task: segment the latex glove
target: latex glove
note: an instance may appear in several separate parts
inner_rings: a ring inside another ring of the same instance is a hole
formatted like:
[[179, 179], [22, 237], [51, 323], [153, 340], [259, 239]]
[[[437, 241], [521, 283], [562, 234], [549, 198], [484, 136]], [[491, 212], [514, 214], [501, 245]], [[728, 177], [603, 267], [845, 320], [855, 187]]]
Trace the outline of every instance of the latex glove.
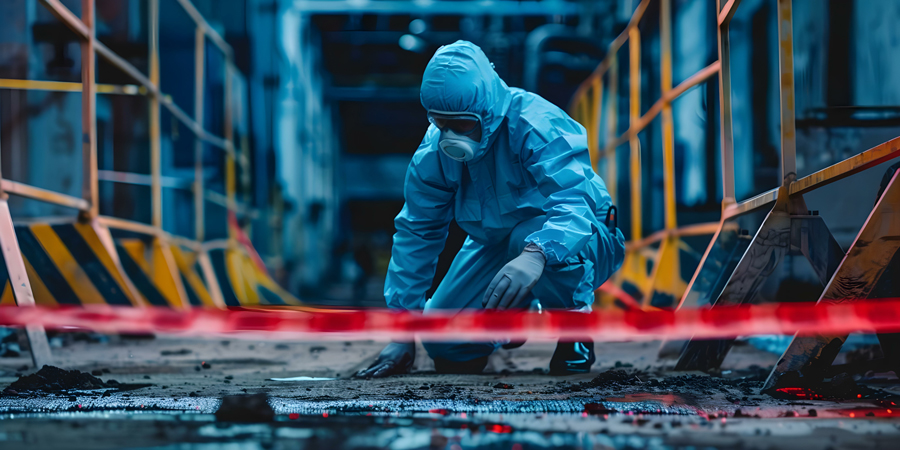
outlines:
[[523, 301], [540, 278], [546, 263], [546, 258], [538, 246], [532, 243], [527, 245], [522, 253], [503, 267], [492, 280], [484, 296], [482, 304], [484, 308], [504, 310], [521, 306]]
[[369, 368], [359, 371], [355, 376], [362, 378], [382, 378], [392, 375], [409, 373], [412, 367], [415, 357], [415, 342], [392, 342], [383, 349], [377, 359]]

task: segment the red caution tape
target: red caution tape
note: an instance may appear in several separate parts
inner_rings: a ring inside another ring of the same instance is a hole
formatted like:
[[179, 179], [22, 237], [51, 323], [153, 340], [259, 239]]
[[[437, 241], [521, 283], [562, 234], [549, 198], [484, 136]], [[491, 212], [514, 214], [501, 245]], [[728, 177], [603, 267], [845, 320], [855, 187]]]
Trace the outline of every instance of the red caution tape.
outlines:
[[223, 310], [209, 309], [176, 310], [158, 307], [141, 308], [98, 306], [48, 308], [40, 307], [0, 307], [0, 326], [40, 325], [50, 329], [80, 328], [109, 333], [166, 333], [197, 336], [234, 333], [248, 333], [280, 339], [377, 339], [470, 340], [583, 338], [588, 335], [597, 341], [611, 341], [731, 337], [764, 334], [879, 332], [900, 332], [900, 299], [883, 299], [827, 304], [798, 303], [694, 309], [642, 311], [638, 310], [601, 310], [589, 314], [563, 311], [546, 311], [542, 314], [469, 310], [455, 315], [392, 311], [385, 309], [350, 310], [323, 310], [268, 307]]

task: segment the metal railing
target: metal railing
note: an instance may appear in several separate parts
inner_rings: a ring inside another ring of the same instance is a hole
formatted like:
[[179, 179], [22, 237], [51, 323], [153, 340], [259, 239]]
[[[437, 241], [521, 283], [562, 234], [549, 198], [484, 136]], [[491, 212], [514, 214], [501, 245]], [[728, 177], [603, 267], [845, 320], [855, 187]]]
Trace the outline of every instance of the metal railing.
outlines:
[[[205, 240], [204, 203], [209, 202], [220, 205], [236, 215], [258, 217], [260, 212], [236, 199], [236, 164], [240, 164], [242, 170], [249, 171], [249, 149], [245, 142], [237, 150], [234, 141], [232, 85], [233, 79], [243, 77], [233, 63], [233, 51], [218, 32], [212, 28], [189, 0], [175, 0], [195, 23], [195, 102], [193, 116], [188, 114], [160, 89], [159, 0], [148, 0], [149, 55], [149, 75], [145, 76], [134, 66], [98, 40], [95, 34], [95, 0], [82, 0], [82, 18], [77, 16], [58, 0], [39, 0], [53, 15], [74, 32], [80, 41], [82, 60], [82, 83], [30, 80], [0, 79], [0, 89], [39, 90], [62, 92], [78, 92], [82, 93], [83, 177], [82, 196], [77, 197], [6, 179], [2, 180], [2, 192], [44, 202], [78, 209], [82, 220], [93, 220], [112, 228], [169, 237], [196, 248]], [[98, 165], [96, 119], [96, 98], [97, 94], [145, 96], [150, 104], [150, 174], [108, 171], [100, 171]], [[190, 181], [163, 176], [161, 164], [161, 106], [193, 134], [195, 141], [194, 179]], [[150, 225], [130, 220], [99, 215], [99, 185], [99, 181], [143, 185], [151, 187], [151, 221]], [[218, 136], [204, 129], [205, 56], [207, 38], [224, 58], [224, 136]], [[163, 230], [163, 187], [193, 191], [194, 202], [194, 238], [173, 236]], [[203, 165], [203, 150], [205, 144], [221, 150], [225, 158], [225, 195], [204, 188]], [[96, 55], [135, 80], [135, 85], [96, 84]]]
[[[620, 285], [623, 277], [631, 279], [642, 291], [644, 304], [648, 305], [656, 283], [662, 260], [679, 249], [675, 239], [692, 235], [713, 235], [689, 283], [681, 289], [679, 305], [683, 304], [719, 235], [727, 227], [726, 221], [774, 203], [778, 196], [778, 187], [741, 202], [736, 202], [734, 175], [734, 152], [732, 122], [729, 26], [741, 0], [717, 0], [717, 24], [718, 60], [698, 71], [676, 87], [672, 87], [671, 0], [641, 0], [628, 25], [609, 46], [607, 55], [592, 74], [579, 86], [569, 105], [569, 113], [586, 127], [589, 147], [595, 171], [605, 162], [605, 177], [615, 202], [617, 166], [614, 158], [618, 147], [627, 142], [630, 147], [631, 240], [627, 245], [626, 261], [621, 275], [613, 283]], [[719, 222], [678, 227], [676, 217], [673, 122], [671, 108], [673, 101], [692, 88], [706, 81], [718, 73], [719, 79], [720, 123], [722, 186], [722, 214]], [[893, 139], [831, 166], [801, 178], [796, 178], [792, 16], [792, 0], [769, 0], [777, 2], [778, 19], [780, 80], [778, 85], [781, 108], [781, 167], [787, 195], [800, 195], [900, 156], [900, 138]], [[657, 115], [661, 115], [665, 228], [642, 239], [641, 195], [641, 166], [639, 133], [647, 128]], [[661, 97], [641, 116], [640, 34], [639, 25], [651, 2], [659, 2], [659, 24]], [[622, 135], [618, 134], [618, 52], [627, 42], [629, 53], [629, 127]], [[607, 125], [606, 142], [602, 149], [600, 145], [600, 122], [604, 113]], [[650, 274], [646, 274], [646, 256], [649, 252], [655, 259]], [[608, 95], [607, 111], [603, 111], [603, 95]], [[659, 250], [653, 251], [649, 246], [660, 243]]]

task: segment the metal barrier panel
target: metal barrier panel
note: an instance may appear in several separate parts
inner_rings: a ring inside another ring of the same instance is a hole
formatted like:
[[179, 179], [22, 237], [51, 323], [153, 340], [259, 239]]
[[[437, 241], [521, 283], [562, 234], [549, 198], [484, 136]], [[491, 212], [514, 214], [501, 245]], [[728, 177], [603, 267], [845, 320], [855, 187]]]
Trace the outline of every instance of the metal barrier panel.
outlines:
[[298, 299], [287, 292], [275, 283], [267, 273], [261, 270], [244, 249], [223, 245], [205, 251], [209, 258], [222, 293], [224, 304], [229, 307], [260, 305], [303, 305]]
[[142, 306], [142, 301], [133, 297], [126, 284], [124, 277], [91, 225], [77, 223], [56, 225], [36, 224], [16, 227], [23, 256], [31, 270], [29, 276], [36, 282], [35, 299], [38, 304], [98, 304]]

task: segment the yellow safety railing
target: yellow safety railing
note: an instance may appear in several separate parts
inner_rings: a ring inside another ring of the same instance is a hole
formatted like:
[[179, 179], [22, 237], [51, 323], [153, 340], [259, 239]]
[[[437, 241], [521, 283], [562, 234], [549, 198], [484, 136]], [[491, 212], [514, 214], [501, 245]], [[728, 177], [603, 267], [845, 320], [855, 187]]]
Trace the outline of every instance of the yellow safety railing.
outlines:
[[[229, 222], [227, 240], [205, 242], [204, 203], [208, 201], [225, 207], [229, 215], [256, 218], [260, 212], [236, 200], [236, 163], [241, 165], [244, 180], [249, 178], [249, 140], [243, 135], [239, 151], [234, 142], [232, 85], [241, 75], [233, 63], [232, 49], [188, 0], [175, 0], [195, 23], [195, 110], [192, 118], [160, 90], [159, 0], [148, 0], [149, 57], [148, 77], [97, 39], [95, 21], [95, 0], [82, 0], [80, 18], [58, 0], [39, 0], [54, 16], [74, 32], [80, 41], [82, 70], [81, 83], [28, 80], [0, 79], [0, 89], [41, 90], [82, 93], [82, 195], [77, 197], [10, 180], [0, 178], [0, 248], [8, 277], [0, 283], [6, 286], [1, 304], [10, 297], [18, 307], [57, 304], [59, 299], [48, 288], [41, 273], [26, 259], [18, 240], [6, 196], [10, 194], [79, 210], [78, 221], [59, 229], [76, 232], [90, 248], [79, 255], [96, 262], [89, 275], [74, 258], [58, 234], [46, 222], [22, 227], [23, 236], [39, 240], [40, 249], [30, 246], [31, 255], [53, 256], [49, 264], [62, 271], [65, 281], [73, 290], [66, 301], [84, 304], [155, 305], [181, 309], [196, 306], [225, 307], [229, 305], [262, 304], [261, 292], [277, 297], [282, 303], [296, 305], [300, 303], [270, 278], [244, 232]], [[145, 96], [149, 101], [150, 175], [103, 170], [103, 181], [151, 186], [151, 224], [100, 215], [96, 98], [97, 94]], [[163, 107], [195, 136], [195, 166], [193, 182], [161, 175], [161, 111]], [[224, 58], [224, 136], [217, 136], [204, 129], [205, 54], [207, 38]], [[163, 229], [163, 186], [193, 190], [195, 230], [193, 238], [172, 235]], [[225, 155], [225, 195], [204, 188], [203, 153], [204, 144], [220, 149]], [[54, 362], [42, 326], [27, 326], [26, 331], [36, 367]], [[96, 55], [134, 79], [135, 85], [96, 84]], [[114, 240], [110, 229], [134, 232], [152, 237], [151, 246], [144, 246], [142, 240]], [[270, 224], [280, 220], [283, 208], [277, 199], [268, 217]], [[213, 254], [225, 271], [213, 267]], [[101, 293], [94, 282], [108, 287]]]
[[[586, 127], [589, 147], [595, 172], [605, 163], [605, 178], [615, 202], [617, 198], [616, 183], [618, 169], [615, 158], [617, 148], [627, 142], [630, 148], [631, 241], [626, 244], [626, 259], [621, 272], [611, 282], [619, 293], [625, 280], [641, 291], [643, 304], [647, 307], [655, 291], [673, 295], [682, 306], [720, 233], [731, 226], [725, 221], [776, 202], [778, 187], [738, 203], [735, 196], [731, 95], [729, 25], [741, 0], [717, 0], [717, 34], [719, 59], [694, 74], [677, 86], [672, 87], [671, 0], [641, 0], [625, 29], [611, 43], [606, 56], [591, 75], [578, 87], [569, 105], [569, 113]], [[674, 151], [674, 127], [671, 109], [672, 102], [690, 89], [715, 76], [719, 77], [723, 211], [719, 222], [678, 227], [676, 217]], [[664, 229], [642, 238], [640, 141], [637, 135], [661, 114], [664, 188]], [[777, 3], [778, 18], [780, 77], [782, 179], [796, 172], [794, 105], [792, 10], [792, 0], [769, 0]], [[661, 97], [642, 115], [640, 111], [640, 24], [645, 12], [652, 2], [659, 2], [660, 63]], [[798, 179], [788, 178], [786, 194], [799, 195], [900, 156], [900, 139], [893, 139], [825, 169]], [[712, 234], [712, 238], [689, 283], [681, 279], [678, 255], [681, 237]], [[629, 53], [629, 127], [622, 135], [618, 135], [618, 52], [627, 42]], [[600, 145], [600, 119], [605, 114], [607, 126], [605, 145]], [[611, 300], [601, 294], [602, 304], [608, 305]], [[603, 96], [608, 97], [607, 110], [603, 111]], [[648, 257], [653, 261], [648, 274]], [[658, 243], [658, 250], [650, 247]]]
[[[195, 23], [194, 111], [191, 116], [160, 90], [160, 0], [148, 0], [149, 70], [146, 76], [135, 67], [98, 40], [95, 34], [95, 0], [82, 0], [80, 18], [58, 0], [39, 0], [56, 18], [73, 31], [80, 41], [82, 64], [81, 83], [11, 79], [0, 79], [0, 89], [78, 92], [82, 93], [82, 195], [74, 196], [0, 177], [0, 241], [10, 280], [20, 280], [11, 284], [16, 305], [27, 306], [40, 302], [57, 302], [42, 286], [41, 275], [23, 257], [6, 198], [9, 194], [75, 209], [79, 212], [76, 229], [98, 245], [92, 248], [95, 255], [109, 263], [108, 272], [122, 280], [121, 287], [136, 306], [151, 304], [150, 298], [159, 299], [160, 293], [172, 307], [191, 307], [181, 276], [199, 281], [194, 269], [196, 262], [207, 286], [195, 283], [191, 290], [203, 303], [218, 306], [260, 303], [259, 286], [288, 305], [300, 303], [270, 278], [241, 225], [228, 221], [226, 240], [209, 241], [205, 235], [205, 202], [223, 206], [230, 217], [256, 219], [262, 215], [260, 211], [248, 205], [249, 191], [243, 193], [243, 202], [236, 198], [239, 165], [245, 190], [250, 176], [249, 140], [245, 134], [240, 136], [240, 145], [235, 145], [234, 117], [247, 117], [242, 109], [248, 102], [235, 102], [233, 86], [246, 84], [233, 61], [232, 50], [219, 33], [210, 26], [189, 0], [174, 0]], [[150, 174], [98, 170], [96, 98], [98, 94], [143, 96], [149, 100], [149, 130]], [[176, 121], [188, 129], [194, 136], [195, 159], [193, 180], [161, 175], [161, 108], [168, 110]], [[101, 215], [99, 209], [99, 181], [149, 186], [151, 193], [151, 223]], [[220, 53], [224, 59], [223, 136], [218, 136], [204, 129], [205, 62], [208, 48]], [[178, 236], [163, 229], [163, 187], [192, 191], [195, 229], [192, 237]], [[225, 193], [218, 192], [204, 187], [203, 150], [206, 145], [220, 149], [224, 157]], [[95, 71], [97, 55], [134, 80], [135, 84], [119, 85], [97, 84]], [[129, 240], [114, 240], [110, 230], [122, 230], [153, 238], [152, 246], [146, 247]], [[267, 224], [278, 223], [284, 211], [281, 198], [277, 195], [267, 212]], [[54, 256], [68, 254], [51, 233], [45, 233], [48, 245], [53, 244]], [[127, 270], [144, 281], [140, 290], [126, 275]], [[213, 267], [213, 258], [218, 261], [223, 258], [226, 274]], [[121, 252], [141, 248], [154, 250], [153, 254], [136, 251], [123, 256]], [[104, 302], [89, 296], [78, 296], [81, 302]], [[279, 242], [281, 228], [277, 226], [271, 242]], [[220, 286], [217, 276], [224, 277], [229, 282]], [[64, 265], [66, 270], [81, 270], [70, 264]], [[94, 287], [85, 285], [85, 292]]]
[[[82, 93], [83, 173], [82, 197], [77, 197], [6, 179], [2, 179], [2, 192], [77, 209], [83, 220], [94, 220], [108, 227], [167, 237], [195, 249], [205, 240], [204, 203], [209, 202], [220, 205], [236, 215], [258, 217], [261, 213], [236, 199], [236, 162], [244, 172], [249, 171], [249, 146], [245, 138], [237, 151], [233, 137], [233, 119], [232, 79], [243, 77], [233, 64], [233, 51], [220, 34], [209, 25], [190, 0], [176, 0], [195, 24], [195, 108], [192, 117], [173, 102], [172, 98], [160, 91], [159, 24], [159, 0], [148, 0], [149, 54], [149, 76], [144, 74], [97, 39], [95, 35], [94, 0], [82, 0], [82, 18], [77, 16], [58, 0], [39, 0], [51, 13], [79, 37], [82, 55], [82, 83], [10, 79], [0, 79], [0, 89], [37, 90]], [[98, 94], [146, 96], [150, 103], [150, 175], [102, 170], [102, 181], [149, 185], [151, 192], [151, 224], [99, 215], [99, 184], [101, 177], [97, 161], [96, 98]], [[161, 136], [160, 121], [161, 107], [165, 108], [195, 136], [195, 176], [192, 184], [186, 187], [193, 191], [195, 232], [193, 238], [174, 236], [162, 230], [163, 219], [162, 190], [164, 185], [161, 167]], [[225, 59], [224, 136], [217, 136], [204, 129], [205, 56], [207, 38]], [[202, 151], [204, 144], [220, 149], [225, 155], [225, 196], [204, 188]], [[137, 82], [133, 85], [96, 84], [95, 79], [96, 54]]]

